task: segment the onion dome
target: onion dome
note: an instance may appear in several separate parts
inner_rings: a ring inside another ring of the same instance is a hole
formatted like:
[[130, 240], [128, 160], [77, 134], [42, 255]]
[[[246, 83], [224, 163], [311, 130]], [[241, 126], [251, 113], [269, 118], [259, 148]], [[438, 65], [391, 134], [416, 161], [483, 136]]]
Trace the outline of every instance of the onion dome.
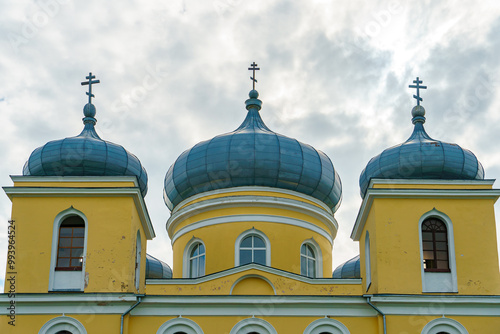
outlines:
[[[403, 143], [387, 149], [371, 159], [361, 174], [359, 183], [362, 197], [365, 196], [371, 178], [388, 179], [431, 179], [454, 180], [479, 180], [484, 179], [484, 168], [472, 152], [457, 145], [443, 142], [432, 138], [427, 134], [424, 128], [425, 118], [425, 110], [419, 103], [412, 110], [414, 129], [410, 137]], [[422, 83], [417, 79], [416, 83]]]
[[172, 270], [169, 265], [162, 261], [146, 253], [146, 279], [172, 279]]
[[280, 188], [299, 192], [317, 198], [335, 211], [341, 203], [341, 181], [331, 161], [326, 154], [296, 140], [276, 133], [269, 129], [264, 123], [259, 113], [262, 103], [256, 90], [252, 90], [246, 103], [247, 115], [242, 124], [235, 130], [200, 143], [182, 153], [168, 171], [165, 178], [164, 197], [165, 202], [171, 210], [182, 201], [194, 195], [213, 190], [244, 186], [260, 186]]
[[[147, 194], [147, 173], [137, 157], [129, 152], [121, 146], [101, 139], [96, 132], [95, 127], [96, 121], [95, 117], [96, 109], [91, 102], [89, 94], [89, 101], [84, 108], [84, 129], [78, 136], [52, 141], [34, 150], [23, 168], [23, 175], [28, 176], [136, 176], [143, 196]], [[89, 79], [93, 84], [99, 81], [93, 81]]]
[[347, 261], [340, 265], [335, 269], [333, 273], [332, 278], [341, 279], [349, 279], [360, 278], [360, 256], [358, 255], [353, 258]]

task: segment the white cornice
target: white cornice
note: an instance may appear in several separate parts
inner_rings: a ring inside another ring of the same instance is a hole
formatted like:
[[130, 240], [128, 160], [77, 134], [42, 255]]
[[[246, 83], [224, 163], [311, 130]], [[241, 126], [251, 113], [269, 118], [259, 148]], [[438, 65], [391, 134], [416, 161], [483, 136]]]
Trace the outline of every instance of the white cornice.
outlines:
[[332, 246], [333, 242], [332, 234], [335, 235], [335, 231], [330, 230], [328, 231], [310, 222], [294, 218], [285, 217], [268, 215], [251, 215], [245, 214], [243, 215], [234, 215], [217, 217], [203, 220], [192, 223], [178, 230], [171, 238], [172, 245], [179, 237], [203, 227], [229, 223], [248, 222], [263, 222], [285, 224], [305, 228], [317, 233], [327, 239]]
[[136, 176], [32, 176], [10, 175], [12, 181], [17, 183], [28, 182], [53, 183], [57, 182], [64, 183], [82, 182], [80, 183], [89, 182], [117, 183], [122, 182], [133, 182], [135, 187], [139, 187], [138, 181]]
[[209, 191], [194, 195], [182, 201], [176, 206], [172, 212], [172, 215], [179, 211], [182, 207], [191, 202], [199, 199], [204, 197], [223, 194], [229, 194], [227, 193], [236, 194], [242, 192], [258, 192], [279, 193], [283, 194], [297, 197], [302, 198], [305, 200], [313, 202], [318, 205], [322, 207], [324, 210], [333, 215], [333, 211], [323, 202], [311, 196], [306, 195], [295, 191], [279, 188], [259, 186], [242, 186], [240, 187], [236, 187], [220, 189]]
[[[372, 317], [378, 315], [366, 302], [366, 296], [313, 296], [309, 295], [299, 296], [248, 296], [218, 295], [211, 296], [147, 295], [142, 297], [142, 303], [130, 313], [135, 316], [222, 316], [254, 316], [337, 317], [341, 316]], [[374, 295], [370, 299], [385, 315], [454, 316], [500, 316], [500, 296], [424, 295]], [[121, 314], [130, 308], [136, 301], [136, 296], [131, 294], [108, 294], [67, 293], [63, 294], [15, 294], [16, 315], [37, 314]], [[7, 294], [0, 294], [0, 315], [7, 315], [11, 299]]]
[[489, 185], [493, 185], [496, 179], [472, 180], [452, 180], [430, 179], [380, 179], [374, 178], [370, 180], [368, 188], [372, 188], [376, 184], [394, 184], [401, 185], [399, 184], [420, 185], [451, 185], [466, 186]]
[[339, 285], [361, 285], [361, 279], [344, 279], [322, 278], [311, 278], [271, 267], [269, 267], [254, 263], [250, 263], [242, 266], [235, 267], [222, 271], [201, 277], [190, 279], [175, 279], [146, 279], [146, 285], [182, 285], [180, 284], [189, 285], [194, 285], [207, 282], [240, 273], [244, 273], [253, 269], [267, 273], [276, 275], [314, 285], [334, 284]]
[[[331, 213], [321, 208], [306, 202], [292, 199], [278, 197], [251, 195], [244, 195], [240, 196], [231, 196], [219, 198], [203, 200], [199, 202], [194, 203], [174, 212], [167, 222], [166, 227], [169, 235], [173, 240], [173, 232], [177, 225], [189, 218], [201, 213], [207, 212], [211, 210], [225, 208], [261, 207], [274, 208], [288, 210], [305, 214], [319, 220], [324, 224], [331, 234], [331, 238], [334, 239], [338, 229], [338, 225], [335, 219]], [[241, 214], [242, 217], [250, 215]]]
[[[496, 201], [500, 196], [500, 189], [426, 189], [376, 188], [368, 188], [359, 211], [351, 234], [351, 238], [356, 241], [359, 241], [366, 220], [374, 199], [379, 198], [396, 198], [400, 199], [405, 198], [417, 198], [462, 199], [492, 199]], [[455, 184], [468, 185], [475, 185], [479, 184], [471, 181], [470, 183], [464, 182]], [[427, 184], [431, 185], [436, 184], [445, 184], [443, 183], [432, 183], [427, 180], [427, 183], [414, 183], [417, 184]], [[406, 180], [399, 180], [400, 183], [409, 183], [407, 182], [401, 182]], [[372, 180], [370, 184], [374, 182], [380, 180]], [[452, 184], [451, 181], [446, 184]], [[493, 181], [487, 180], [489, 182]], [[442, 181], [446, 180], [438, 180]]]
[[[155, 234], [144, 199], [139, 188], [137, 187], [26, 187], [18, 186], [16, 187], [3, 187], [5, 192], [12, 201], [12, 197], [54, 197], [58, 196], [73, 197], [79, 197], [83, 196], [88, 197], [124, 197], [131, 196], [138, 210], [137, 210], [148, 241], [154, 238]], [[78, 178], [79, 180], [88, 181], [88, 179]], [[70, 182], [76, 182], [76, 178], [75, 181]]]

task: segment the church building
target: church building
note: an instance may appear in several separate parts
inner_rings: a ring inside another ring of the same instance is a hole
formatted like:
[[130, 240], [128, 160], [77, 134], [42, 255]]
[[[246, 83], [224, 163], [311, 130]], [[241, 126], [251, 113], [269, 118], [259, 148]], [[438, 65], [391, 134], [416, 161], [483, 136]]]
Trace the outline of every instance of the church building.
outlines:
[[[359, 242], [359, 255], [332, 269], [332, 250], [338, 227], [335, 213], [341, 204], [343, 186], [331, 159], [324, 153], [301, 141], [273, 132], [259, 115], [263, 104], [255, 87], [256, 64], [252, 63], [254, 86], [245, 102], [247, 114], [238, 129], [203, 141], [183, 152], [169, 168], [164, 179], [164, 200], [171, 213], [164, 231], [154, 231], [144, 199], [148, 188], [148, 175], [138, 158], [121, 146], [102, 139], [96, 131], [96, 109], [92, 102], [92, 86], [99, 82], [91, 72], [82, 85], [88, 85], [88, 102], [84, 107], [83, 130], [79, 135], [49, 142], [33, 150], [20, 175], [11, 176], [13, 184], [3, 188], [12, 203], [4, 294], [0, 294], [0, 333], [77, 334], [496, 334], [500, 333], [500, 278], [494, 209], [500, 190], [493, 187], [495, 180], [486, 179], [482, 164], [470, 150], [429, 137], [424, 128], [425, 112], [419, 90], [427, 88], [418, 77], [414, 82], [416, 105], [411, 111], [413, 131], [405, 142], [389, 148], [372, 158], [359, 176], [362, 201], [350, 238]], [[171, 265], [146, 253], [147, 243], [158, 233], [168, 233], [174, 253]]]

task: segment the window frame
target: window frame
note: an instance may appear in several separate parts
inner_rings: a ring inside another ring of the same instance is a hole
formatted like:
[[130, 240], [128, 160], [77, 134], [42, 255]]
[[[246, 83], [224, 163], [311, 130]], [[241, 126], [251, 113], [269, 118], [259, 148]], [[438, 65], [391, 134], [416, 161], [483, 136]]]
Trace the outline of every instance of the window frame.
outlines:
[[[59, 225], [58, 241], [56, 262], [55, 271], [82, 271], [83, 261], [84, 256], [85, 232], [85, 221], [78, 215], [68, 215], [63, 219]], [[70, 223], [64, 226], [68, 218], [77, 217], [81, 219], [82, 223], [78, 225], [73, 224], [75, 223]], [[60, 231], [64, 228], [72, 228], [72, 232], [70, 237], [63, 236]], [[82, 247], [73, 247], [73, 243], [74, 239], [83, 239]], [[74, 237], [75, 228], [82, 229], [83, 231], [83, 237]], [[82, 266], [71, 266], [71, 262], [75, 259], [81, 259]], [[72, 256], [73, 249], [82, 249], [82, 256]], [[68, 249], [70, 253], [68, 257], [64, 256], [60, 256], [60, 249]], [[69, 266], [59, 266], [60, 262], [60, 259], [69, 259]], [[61, 241], [66, 239], [71, 239], [70, 246], [61, 246]]]
[[190, 319], [180, 317], [182, 318], [177, 318], [171, 319], [163, 323], [159, 328], [155, 334], [174, 334], [179, 332], [183, 332], [187, 334], [203, 334], [201, 327], [197, 323]]
[[[207, 255], [207, 248], [204, 242], [200, 239], [193, 236], [189, 242], [186, 245], [184, 249], [183, 259], [182, 276], [184, 278], [196, 278], [201, 277], [206, 275]], [[195, 277], [191, 277], [191, 254], [193, 250], [198, 244], [203, 245], [205, 251], [204, 255], [205, 259], [203, 271], [203, 275]]]
[[[300, 275], [305, 276], [311, 278], [322, 278], [323, 276], [323, 259], [321, 249], [319, 245], [314, 238], [311, 238], [304, 241], [303, 242], [300, 247], [299, 252], [299, 265]], [[316, 276], [314, 277], [307, 276], [302, 273], [302, 247], [305, 245], [311, 247], [315, 255], [315, 272]]]
[[[192, 278], [196, 278], [201, 277], [205, 275], [206, 250], [206, 249], [203, 243], [199, 242], [193, 245], [189, 253], [189, 277]], [[195, 260], [196, 262], [196, 271], [197, 269], [196, 275], [194, 275], [193, 270], [192, 264]], [[199, 250], [197, 255], [193, 255], [193, 252], [197, 249], [201, 249], [199, 248], [203, 247], [203, 251]], [[203, 265], [204, 266], [201, 266], [200, 258], [204, 258]]]
[[[84, 279], [86, 264], [86, 260], [88, 236], [88, 226], [89, 224], [86, 216], [80, 211], [75, 209], [72, 207], [62, 211], [54, 218], [52, 239], [50, 268], [49, 279], [49, 284], [48, 291], [84, 291]], [[56, 270], [58, 254], [59, 238], [60, 228], [65, 219], [71, 216], [78, 216], [83, 219], [85, 227], [84, 232], [84, 243], [82, 261], [83, 259], [81, 270], [75, 271]], [[56, 286], [56, 275], [60, 275], [62, 273], [73, 273], [78, 274], [78, 289], [68, 288], [61, 288], [60, 286]]]
[[[449, 259], [449, 254], [448, 231], [446, 225], [442, 220], [436, 217], [432, 216], [427, 218], [423, 221], [421, 225], [422, 231], [422, 248], [424, 260], [423, 259], [424, 271], [427, 272], [451, 272], [450, 268]], [[446, 261], [438, 259], [438, 252], [445, 252], [442, 250], [438, 250], [438, 244], [442, 240], [438, 240], [436, 233], [445, 234], [445, 239], [443, 244], [446, 244]], [[440, 231], [434, 230], [424, 231], [425, 224], [432, 221], [432, 220], [436, 221], [444, 227], [445, 231]], [[428, 232], [432, 233], [432, 239], [430, 240], [424, 240], [424, 232]], [[446, 269], [442, 268], [442, 269], [438, 268], [437, 261], [446, 262]], [[430, 251], [434, 254], [433, 255], [432, 259], [425, 259], [425, 252]], [[423, 242], [430, 242], [432, 243], [432, 249], [425, 249]], [[430, 263], [436, 263], [434, 268], [428, 268], [426, 261], [430, 261], [428, 260], [434, 261]]]
[[[240, 246], [242, 242], [246, 237], [251, 236], [255, 236], [259, 237], [264, 241], [265, 247], [265, 257], [266, 261], [265, 266], [271, 266], [271, 244], [269, 239], [263, 232], [253, 228], [248, 230], [247, 230], [240, 234], [237, 238], [235, 242], [235, 267], [240, 266]], [[256, 262], [251, 262], [250, 265]]]

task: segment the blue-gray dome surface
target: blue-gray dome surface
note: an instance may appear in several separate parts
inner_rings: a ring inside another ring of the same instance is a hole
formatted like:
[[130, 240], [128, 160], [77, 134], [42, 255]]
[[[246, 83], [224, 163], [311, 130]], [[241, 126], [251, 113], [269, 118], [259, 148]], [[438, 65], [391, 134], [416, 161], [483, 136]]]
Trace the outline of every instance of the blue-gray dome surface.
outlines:
[[360, 256], [358, 255], [353, 258], [345, 262], [337, 267], [334, 271], [332, 275], [332, 278], [341, 279], [349, 279], [360, 278]]
[[146, 279], [172, 279], [172, 271], [169, 265], [162, 261], [146, 253]]
[[101, 139], [96, 132], [94, 126], [96, 122], [95, 117], [95, 106], [87, 104], [84, 109], [84, 129], [78, 136], [52, 141], [34, 150], [23, 168], [23, 175], [28, 176], [136, 176], [143, 196], [147, 194], [147, 173], [137, 157], [119, 145]]
[[313, 197], [323, 202], [334, 211], [340, 206], [342, 189], [340, 178], [336, 172], [330, 159], [326, 154], [296, 140], [273, 132], [265, 125], [259, 113], [261, 102], [256, 91], [251, 91], [250, 98], [246, 101], [248, 112], [244, 121], [235, 131], [220, 135], [198, 144], [182, 153], [168, 171], [165, 178], [164, 197], [167, 206], [172, 209], [183, 200], [200, 193], [213, 190], [243, 186], [262, 186], [279, 188], [296, 191]]
[[414, 127], [413, 132], [406, 142], [387, 149], [371, 159], [361, 174], [359, 183], [362, 197], [365, 196], [371, 178], [392, 179], [429, 179], [462, 180], [484, 179], [484, 171], [483, 167], [477, 158], [471, 151], [462, 148], [456, 144], [452, 144], [433, 139], [426, 133], [423, 125], [425, 121], [424, 115], [425, 111], [422, 106], [417, 106], [412, 110]]

